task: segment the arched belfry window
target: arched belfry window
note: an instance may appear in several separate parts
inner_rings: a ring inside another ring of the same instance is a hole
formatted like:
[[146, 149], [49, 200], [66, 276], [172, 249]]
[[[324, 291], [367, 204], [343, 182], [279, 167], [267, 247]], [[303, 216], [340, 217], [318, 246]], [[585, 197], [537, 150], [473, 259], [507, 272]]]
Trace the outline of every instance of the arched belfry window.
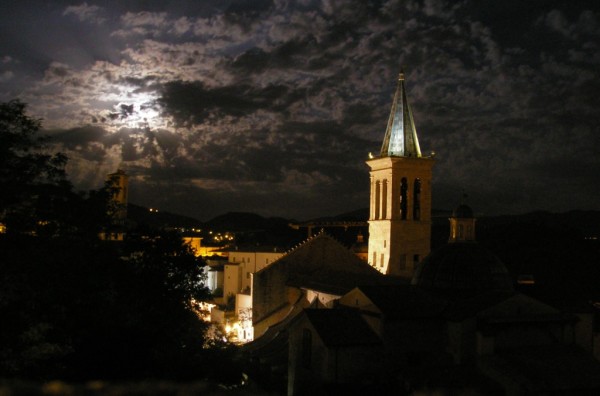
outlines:
[[380, 218], [382, 219], [386, 219], [387, 215], [387, 179], [382, 180], [382, 186], [381, 191], [382, 189], [381, 198], [381, 214]]
[[407, 218], [407, 203], [408, 185], [406, 177], [401, 179], [400, 192], [400, 216], [402, 220], [406, 220]]
[[380, 207], [381, 199], [380, 182], [376, 180], [375, 189], [375, 198], [374, 219], [377, 220], [380, 218]]
[[420, 203], [421, 187], [421, 183], [420, 179], [416, 178], [414, 182], [413, 199], [413, 219], [416, 220], [420, 220]]

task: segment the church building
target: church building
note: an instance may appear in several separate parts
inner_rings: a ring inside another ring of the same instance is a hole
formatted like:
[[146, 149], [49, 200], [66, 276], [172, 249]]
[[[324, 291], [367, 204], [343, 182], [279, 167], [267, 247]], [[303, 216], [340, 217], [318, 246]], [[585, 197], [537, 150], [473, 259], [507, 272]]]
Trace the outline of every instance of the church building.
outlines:
[[476, 220], [470, 207], [462, 203], [451, 215], [448, 244], [430, 253], [432, 180], [433, 157], [422, 156], [401, 72], [380, 155], [367, 160], [371, 178], [368, 265], [324, 234], [319, 235], [255, 274], [253, 281], [253, 323], [259, 336], [244, 347], [251, 377], [291, 396], [327, 394], [415, 394], [419, 393], [509, 395], [540, 394], [597, 394], [600, 390], [600, 364], [594, 359], [593, 314], [576, 315], [562, 311], [516, 291], [514, 281], [500, 259], [476, 241]]

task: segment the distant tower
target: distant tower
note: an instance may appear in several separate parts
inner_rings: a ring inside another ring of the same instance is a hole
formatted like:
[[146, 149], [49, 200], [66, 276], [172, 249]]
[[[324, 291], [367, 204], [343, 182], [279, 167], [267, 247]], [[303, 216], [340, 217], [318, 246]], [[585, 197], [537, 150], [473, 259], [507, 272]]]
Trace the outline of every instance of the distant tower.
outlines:
[[114, 190], [111, 199], [115, 207], [113, 209], [111, 215], [114, 223], [121, 225], [123, 224], [127, 216], [128, 190], [128, 183], [129, 177], [123, 170], [119, 169], [115, 173], [108, 174], [108, 181]]
[[449, 243], [464, 242], [476, 242], [475, 225], [476, 220], [474, 216], [471, 208], [464, 203], [461, 203], [453, 212], [451, 217], [449, 218], [450, 226], [450, 230]]
[[128, 183], [129, 177], [123, 170], [119, 169], [114, 173], [109, 174], [107, 178], [107, 186], [113, 189], [108, 208], [108, 214], [110, 217], [110, 225], [103, 230], [99, 235], [100, 239], [111, 241], [122, 241], [125, 235], [127, 214], [128, 190]]
[[431, 225], [431, 180], [434, 161], [432, 157], [422, 157], [411, 109], [408, 103], [404, 83], [404, 75], [401, 71], [399, 78], [383, 143], [379, 157], [371, 158], [366, 162], [370, 169], [370, 180], [369, 257], [370, 264], [383, 273], [411, 278], [416, 264], [430, 252]]

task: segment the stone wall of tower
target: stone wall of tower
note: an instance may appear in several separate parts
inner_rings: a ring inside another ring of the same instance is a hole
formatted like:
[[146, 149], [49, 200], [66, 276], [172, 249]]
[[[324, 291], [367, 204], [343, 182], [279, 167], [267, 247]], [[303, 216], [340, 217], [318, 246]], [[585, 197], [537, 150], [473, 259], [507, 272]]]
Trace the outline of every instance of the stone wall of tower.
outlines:
[[411, 278], [416, 264], [430, 252], [431, 227], [431, 186], [433, 159], [429, 158], [403, 157], [384, 157], [366, 161], [370, 168], [371, 194], [369, 225], [369, 263], [384, 274], [398, 275]]
[[123, 170], [119, 170], [116, 172], [108, 175], [108, 180], [113, 190], [111, 199], [114, 206], [112, 215], [114, 222], [121, 223], [126, 219], [127, 215], [128, 191], [128, 185], [129, 177]]

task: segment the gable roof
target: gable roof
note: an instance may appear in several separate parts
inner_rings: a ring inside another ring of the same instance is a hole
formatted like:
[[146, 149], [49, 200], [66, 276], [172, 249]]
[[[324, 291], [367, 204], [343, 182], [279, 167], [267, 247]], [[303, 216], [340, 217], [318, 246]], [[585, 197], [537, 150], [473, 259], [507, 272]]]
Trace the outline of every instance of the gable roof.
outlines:
[[253, 277], [253, 323], [258, 323], [287, 304], [290, 296], [288, 287], [293, 286], [301, 289], [314, 287], [331, 294], [341, 295], [355, 287], [359, 281], [366, 279], [382, 280], [386, 277], [332, 238], [324, 233], [320, 233], [281, 257], [270, 265], [256, 272]]
[[305, 309], [304, 314], [314, 328], [325, 345], [329, 347], [369, 345], [376, 345], [381, 344], [381, 340], [362, 318], [358, 311], [351, 309]]
[[322, 232], [311, 238], [269, 265], [256, 273], [257, 277], [266, 272], [275, 271], [285, 268], [288, 274], [288, 280], [298, 286], [302, 286], [302, 279], [320, 280], [330, 285], [337, 285], [350, 278], [360, 278], [360, 276], [368, 276], [377, 278], [384, 277], [381, 273], [359, 258], [344, 246], [328, 235]]

